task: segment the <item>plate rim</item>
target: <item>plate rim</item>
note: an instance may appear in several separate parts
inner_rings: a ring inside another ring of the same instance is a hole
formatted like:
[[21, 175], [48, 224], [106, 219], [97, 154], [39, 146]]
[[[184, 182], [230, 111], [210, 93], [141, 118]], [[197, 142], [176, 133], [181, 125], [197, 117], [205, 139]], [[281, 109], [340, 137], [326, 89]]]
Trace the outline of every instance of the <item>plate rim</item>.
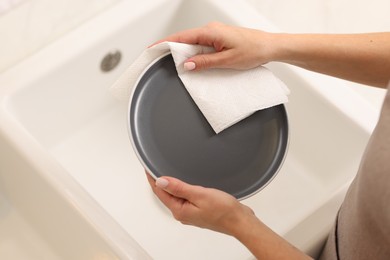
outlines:
[[[158, 176], [154, 173], [150, 169], [143, 159], [139, 152], [133, 136], [132, 126], [130, 117], [131, 115], [131, 108], [134, 101], [133, 97], [136, 90], [139, 84], [146, 72], [158, 62], [167, 56], [171, 55], [171, 52], [166, 52], [156, 58], [151, 62], [148, 65], [142, 72], [139, 76], [134, 85], [131, 92], [128, 103], [127, 112], [127, 130], [132, 147], [138, 159], [142, 166], [149, 174], [153, 179], [157, 180]], [[287, 132], [286, 137], [286, 145], [283, 154], [282, 158], [277, 168], [270, 178], [264, 184], [257, 188], [252, 192], [244, 196], [237, 197], [225, 191], [222, 191], [233, 196], [239, 201], [241, 201], [253, 196], [261, 191], [265, 188], [276, 178], [285, 162], [289, 150], [290, 142], [290, 129], [288, 113], [286, 106], [284, 104], [280, 104], [276, 106], [282, 106], [283, 111], [285, 115], [286, 121]]]
[[133, 97], [136, 90], [139, 84], [139, 83], [145, 74], [152, 66], [165, 57], [171, 54], [170, 52], [166, 52], [156, 58], [151, 62], [148, 65], [142, 72], [139, 76], [134, 85], [131, 92], [128, 103], [127, 112], [127, 120], [126, 118], [127, 126], [127, 131], [130, 138], [131, 144], [134, 152], [135, 152], [139, 162], [140, 162], [144, 169], [145, 170], [150, 174], [153, 179], [157, 180], [158, 177], [154, 174], [146, 164], [142, 158], [138, 150], [133, 137], [133, 132], [131, 128], [131, 122], [130, 118], [131, 114], [131, 110], [132, 104], [134, 100]]

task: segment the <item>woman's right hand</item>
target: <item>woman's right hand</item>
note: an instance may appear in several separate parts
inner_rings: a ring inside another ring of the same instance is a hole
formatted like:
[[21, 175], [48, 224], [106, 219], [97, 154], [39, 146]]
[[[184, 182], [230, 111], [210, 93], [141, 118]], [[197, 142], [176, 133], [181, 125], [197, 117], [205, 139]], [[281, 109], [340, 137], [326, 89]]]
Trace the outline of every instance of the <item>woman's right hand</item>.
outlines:
[[273, 60], [273, 56], [276, 54], [274, 41], [276, 34], [264, 32], [259, 30], [230, 26], [217, 22], [213, 22], [203, 27], [182, 31], [169, 36], [157, 42], [158, 43], [165, 41], [178, 42], [182, 43], [204, 45], [214, 47], [215, 53], [197, 55], [188, 59], [185, 63], [185, 69], [190, 70], [199, 70], [213, 68], [227, 68], [243, 70], [253, 68]]
[[308, 70], [368, 85], [386, 88], [390, 78], [390, 32], [355, 34], [298, 34], [270, 33], [259, 30], [230, 26], [215, 22], [202, 27], [178, 32], [157, 42], [167, 41], [202, 45], [214, 47], [216, 53], [197, 55], [188, 59], [184, 65], [185, 70], [199, 70], [213, 68], [249, 69], [273, 61], [285, 62]]

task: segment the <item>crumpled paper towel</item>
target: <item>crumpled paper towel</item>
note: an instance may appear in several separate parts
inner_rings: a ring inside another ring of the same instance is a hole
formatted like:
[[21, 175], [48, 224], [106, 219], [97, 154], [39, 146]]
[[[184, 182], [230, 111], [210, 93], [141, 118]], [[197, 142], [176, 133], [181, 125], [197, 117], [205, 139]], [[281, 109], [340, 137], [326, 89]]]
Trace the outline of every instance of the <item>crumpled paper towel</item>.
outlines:
[[147, 68], [158, 58], [170, 52], [172, 54], [178, 74], [190, 95], [216, 133], [218, 133], [232, 125], [247, 117], [258, 110], [267, 108], [287, 102], [288, 98], [289, 90], [285, 84], [280, 80], [269, 70], [262, 66], [247, 70], [219, 69], [211, 69], [200, 71], [185, 71], [183, 67], [184, 61], [197, 54], [214, 52], [214, 48], [198, 45], [194, 45], [172, 42], [162, 42], [150, 48], [146, 49], [124, 73], [119, 78], [110, 88], [111, 93], [118, 99], [124, 99], [128, 100], [139, 79]]

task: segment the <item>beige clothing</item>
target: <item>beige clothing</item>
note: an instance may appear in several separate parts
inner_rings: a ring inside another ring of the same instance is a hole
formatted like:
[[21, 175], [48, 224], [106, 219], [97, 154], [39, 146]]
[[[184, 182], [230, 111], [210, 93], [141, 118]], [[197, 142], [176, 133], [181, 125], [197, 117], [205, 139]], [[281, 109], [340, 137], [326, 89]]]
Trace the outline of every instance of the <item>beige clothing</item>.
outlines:
[[339, 260], [352, 259], [357, 260], [361, 259], [374, 260], [390, 260], [390, 93], [388, 89], [382, 109], [379, 121], [371, 137], [362, 160], [358, 174], [348, 190], [347, 194], [338, 214], [335, 226], [330, 234], [321, 256], [320, 260], [341, 259]]

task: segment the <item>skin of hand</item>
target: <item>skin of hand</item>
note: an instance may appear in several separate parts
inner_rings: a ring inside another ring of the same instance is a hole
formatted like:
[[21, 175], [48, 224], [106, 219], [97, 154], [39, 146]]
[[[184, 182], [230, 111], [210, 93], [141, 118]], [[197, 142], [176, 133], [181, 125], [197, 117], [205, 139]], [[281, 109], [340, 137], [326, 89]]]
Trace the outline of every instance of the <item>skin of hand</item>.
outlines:
[[164, 176], [155, 180], [146, 172], [149, 183], [153, 191], [160, 200], [172, 213], [175, 219], [186, 225], [191, 225], [212, 230], [233, 236], [246, 246], [258, 259], [287, 259], [291, 260], [300, 259], [311, 259], [310, 257], [301, 252], [275, 233], [258, 219], [250, 208], [242, 204], [232, 196], [226, 193], [216, 189], [202, 187], [188, 184], [172, 177]]
[[252, 68], [271, 61], [273, 55], [271, 52], [273, 49], [271, 45], [274, 40], [270, 39], [275, 35], [252, 29], [230, 26], [217, 22], [213, 22], [203, 27], [182, 31], [167, 37], [155, 43], [155, 44], [166, 41], [212, 46], [217, 52], [213, 54], [203, 54], [195, 56], [187, 60], [186, 63], [193, 62], [197, 66], [192, 70], [199, 70], [213, 68], [229, 68], [241, 70]]
[[172, 213], [175, 219], [186, 225], [191, 225], [212, 230], [234, 236], [239, 223], [247, 219], [255, 218], [253, 211], [248, 207], [240, 203], [232, 196], [224, 192], [214, 189], [198, 186], [190, 185], [172, 177], [164, 177], [160, 178], [156, 181], [147, 173], [148, 180], [153, 191], [161, 201]]
[[[249, 69], [273, 61], [285, 62], [305, 69], [361, 83], [385, 88], [390, 78], [390, 33], [348, 34], [333, 35], [329, 34], [292, 34], [270, 33], [259, 30], [230, 26], [219, 23], [211, 23], [203, 27], [183, 31], [167, 37], [156, 43], [167, 41], [213, 46], [217, 53], [207, 54], [202, 54], [189, 58], [184, 65], [187, 70], [198, 70], [214, 68]], [[147, 174], [149, 182], [155, 194], [171, 211], [174, 217], [183, 223], [209, 229], [227, 234], [235, 237], [241, 242], [259, 259], [311, 259], [283, 239], [266, 226], [254, 215], [252, 210], [239, 202], [233, 197], [221, 191], [187, 184], [172, 177], [161, 177], [156, 181]]]
[[249, 69], [273, 61], [288, 63], [305, 69], [368, 85], [386, 88], [390, 78], [390, 32], [353, 34], [301, 34], [271, 33], [258, 30], [231, 26], [216, 22], [214, 22], [202, 27], [178, 32], [157, 42], [167, 41], [213, 46], [217, 53], [207, 54], [201, 54], [190, 58], [184, 63], [184, 68], [188, 70], [199, 70], [213, 68]]

